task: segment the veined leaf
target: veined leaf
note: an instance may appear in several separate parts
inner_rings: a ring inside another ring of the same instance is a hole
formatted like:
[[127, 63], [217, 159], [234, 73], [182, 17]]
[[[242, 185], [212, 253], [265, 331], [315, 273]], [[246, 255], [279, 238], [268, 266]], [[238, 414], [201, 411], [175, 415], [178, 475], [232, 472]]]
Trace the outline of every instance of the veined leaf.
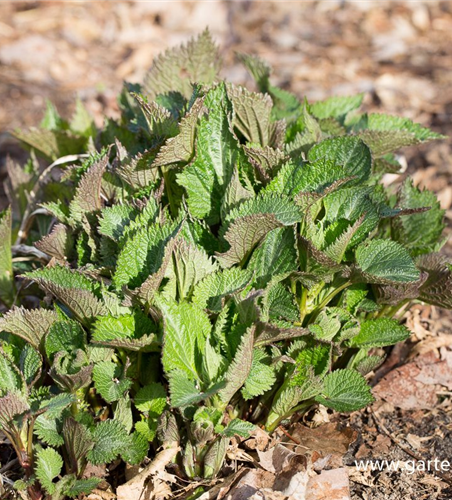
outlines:
[[81, 322], [88, 325], [94, 317], [105, 314], [106, 309], [103, 303], [98, 299], [94, 293], [96, 286], [87, 278], [81, 274], [72, 271], [64, 267], [55, 267], [42, 269], [25, 274], [24, 276], [37, 282], [39, 286], [47, 292], [52, 294], [59, 300], [68, 307]]
[[44, 489], [50, 495], [55, 492], [55, 485], [53, 481], [61, 472], [63, 465], [63, 460], [59, 453], [52, 448], [46, 448], [38, 452], [35, 473], [36, 471], [36, 476]]
[[316, 400], [322, 404], [337, 411], [344, 412], [349, 412], [358, 410], [371, 403], [374, 399], [364, 377], [354, 370], [346, 370], [337, 370], [327, 375], [324, 379], [321, 395], [317, 396]]
[[40, 309], [33, 309], [29, 310], [22, 307], [14, 307], [3, 316], [0, 320], [0, 330], [8, 332], [19, 337], [28, 342], [35, 348], [42, 352], [43, 342], [52, 325], [58, 320], [58, 316], [56, 312], [52, 310]]
[[129, 378], [125, 377], [124, 370], [111, 361], [103, 361], [97, 364], [96, 364], [93, 370], [93, 378], [96, 390], [106, 401], [110, 403], [119, 400], [131, 386], [132, 382]]
[[231, 112], [231, 104], [228, 99], [225, 86], [222, 84], [212, 89], [206, 96], [204, 103], [209, 111], [208, 116], [201, 118], [198, 128], [196, 143], [196, 155], [192, 163], [183, 170], [177, 177], [178, 183], [186, 189], [188, 195], [187, 204], [192, 215], [199, 218], [205, 218], [209, 223], [214, 224], [219, 221], [221, 205], [227, 186], [232, 176], [235, 165], [241, 154], [239, 146], [230, 129], [229, 116]]
[[361, 326], [359, 334], [351, 339], [349, 343], [350, 346], [363, 348], [382, 347], [395, 344], [403, 341], [410, 337], [410, 332], [404, 325], [400, 325], [398, 321], [387, 318], [377, 318], [377, 319], [365, 321]]
[[195, 286], [193, 294], [193, 302], [203, 309], [208, 309], [212, 311], [220, 311], [222, 307], [222, 297], [233, 294], [242, 289], [251, 281], [252, 275], [252, 271], [234, 268], [215, 272], [208, 275]]
[[242, 339], [236, 353], [225, 374], [226, 384], [224, 388], [220, 391], [219, 395], [224, 404], [227, 405], [236, 392], [238, 392], [248, 377], [252, 366], [255, 330], [255, 326], [247, 330]]
[[379, 283], [392, 282], [398, 282], [402, 283], [415, 281], [419, 279], [420, 273], [417, 269], [407, 250], [395, 241], [375, 239], [364, 243], [359, 246], [356, 251], [356, 262], [368, 278], [369, 282]]
[[94, 464], [110, 463], [112, 461], [130, 444], [129, 437], [124, 427], [118, 422], [114, 420], [107, 420], [97, 424], [92, 433], [92, 439], [94, 442], [94, 446], [87, 454], [87, 458]]
[[169, 373], [173, 370], [178, 369], [186, 373], [188, 377], [195, 380], [199, 380], [200, 357], [204, 351], [204, 345], [211, 332], [211, 324], [207, 315], [199, 306], [185, 302], [177, 303], [171, 300], [166, 300], [158, 297], [157, 304], [162, 313], [164, 325], [164, 336], [162, 357], [162, 361], [165, 372]]
[[159, 94], [165, 94], [170, 91], [178, 91], [187, 98], [190, 98], [192, 91], [192, 83], [209, 84], [215, 81], [218, 72], [220, 68], [220, 59], [218, 49], [212, 40], [210, 33], [207, 29], [196, 39], [191, 39], [188, 43], [177, 48], [171, 49], [156, 58], [151, 69], [145, 78], [144, 87], [148, 94], [153, 98]]

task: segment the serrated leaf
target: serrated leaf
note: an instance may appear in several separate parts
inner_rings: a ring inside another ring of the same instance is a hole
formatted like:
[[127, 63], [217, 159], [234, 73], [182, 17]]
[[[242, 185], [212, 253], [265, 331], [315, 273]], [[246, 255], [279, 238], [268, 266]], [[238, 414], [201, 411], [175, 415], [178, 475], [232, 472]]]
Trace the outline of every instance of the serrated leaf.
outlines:
[[409, 250], [412, 255], [418, 255], [438, 251], [442, 242], [442, 233], [445, 227], [443, 219], [445, 211], [440, 208], [440, 205], [434, 193], [427, 190], [421, 190], [415, 187], [411, 180], [407, 180], [402, 186], [398, 198], [398, 208], [405, 209], [416, 209], [425, 207], [429, 207], [430, 209], [421, 213], [417, 213], [396, 218], [392, 220], [393, 232], [393, 239], [401, 243]]
[[61, 421], [54, 418], [49, 418], [44, 414], [38, 416], [36, 420], [34, 428], [34, 432], [39, 439], [49, 445], [54, 447], [58, 447], [64, 445], [64, 440], [61, 434], [62, 428]]
[[255, 93], [248, 91], [246, 88], [232, 85], [228, 87], [228, 94], [233, 106], [234, 116], [232, 123], [235, 128], [243, 135], [248, 142], [258, 144], [264, 147], [268, 145], [270, 137], [270, 129], [271, 111], [273, 103], [269, 95]]
[[269, 232], [261, 243], [253, 253], [249, 262], [247, 268], [254, 271], [255, 275], [255, 280], [258, 287], [263, 287], [269, 282], [272, 276], [281, 275], [287, 272], [294, 271], [298, 269], [297, 257], [295, 243], [295, 234], [292, 227], [285, 228], [277, 228]]
[[139, 350], [156, 343], [157, 338], [155, 334], [156, 326], [151, 320], [139, 311], [134, 312], [136, 313], [122, 315], [118, 317], [110, 316], [102, 316], [96, 319], [93, 325], [92, 332], [92, 341], [102, 345], [116, 347], [121, 347], [132, 350]]
[[231, 104], [228, 99], [225, 86], [222, 84], [209, 91], [205, 98], [204, 104], [209, 110], [208, 116], [201, 118], [198, 126], [196, 144], [196, 155], [191, 164], [184, 168], [177, 178], [178, 183], [186, 189], [188, 197], [187, 202], [191, 214], [199, 218], [203, 218], [212, 225], [219, 221], [220, 217], [221, 204], [228, 184], [233, 174], [234, 166], [239, 159], [241, 152], [239, 146], [230, 129], [229, 116], [231, 112]]
[[224, 404], [227, 405], [236, 392], [238, 392], [248, 377], [252, 366], [255, 331], [255, 327], [250, 327], [243, 336], [239, 345], [236, 353], [225, 374], [226, 384], [224, 388], [220, 391], [219, 395]]
[[91, 477], [93, 478], [81, 479], [75, 479], [71, 485], [65, 489], [64, 494], [71, 498], [78, 498], [82, 495], [87, 495], [92, 492], [92, 490], [96, 488], [99, 484], [101, 482], [101, 478]]
[[429, 304], [435, 305], [449, 309], [452, 309], [452, 267], [444, 256], [438, 254], [422, 255], [417, 262], [418, 267], [423, 273], [427, 273], [427, 278], [421, 286], [419, 296], [421, 300]]
[[207, 29], [196, 39], [192, 39], [185, 45], [168, 50], [154, 60], [153, 65], [149, 73], [145, 76], [144, 87], [147, 93], [153, 98], [159, 94], [165, 94], [170, 91], [178, 91], [187, 98], [190, 98], [193, 90], [192, 83], [209, 84], [215, 80], [220, 67], [220, 59], [217, 46], [213, 42], [209, 31]]
[[186, 115], [182, 119], [179, 125], [179, 134], [174, 137], [169, 138], [160, 149], [152, 165], [152, 168], [170, 165], [176, 163], [188, 163], [193, 156], [195, 148], [195, 142], [198, 119], [205, 113], [204, 98], [198, 98], [195, 102]]
[[200, 357], [203, 353], [206, 340], [210, 334], [211, 328], [211, 324], [206, 313], [198, 306], [184, 302], [178, 304], [171, 300], [165, 300], [159, 297], [157, 304], [163, 315], [164, 329], [164, 337], [163, 344], [162, 361], [165, 372], [168, 373], [175, 369], [183, 370], [191, 379], [199, 379], [199, 369]]
[[152, 224], [139, 230], [127, 239], [121, 250], [116, 263], [116, 269], [113, 280], [117, 288], [127, 285], [132, 288], [135, 288], [143, 283], [148, 276], [157, 272], [161, 266], [165, 253], [165, 249], [169, 241], [176, 236], [180, 229], [180, 224], [169, 224], [162, 226], [158, 224]]
[[374, 283], [385, 282], [398, 282], [402, 283], [415, 281], [419, 279], [420, 274], [409, 254], [407, 250], [398, 243], [390, 240], [375, 239], [364, 243], [357, 247], [356, 252], [356, 261], [358, 265], [368, 278], [368, 282]]
[[360, 107], [362, 103], [364, 95], [362, 93], [355, 96], [335, 96], [328, 98], [325, 100], [316, 102], [310, 105], [310, 110], [315, 117], [320, 119], [333, 118], [343, 118], [350, 112]]
[[369, 320], [362, 323], [359, 334], [351, 339], [349, 343], [350, 346], [363, 348], [382, 347], [395, 344], [403, 341], [410, 337], [410, 332], [406, 327], [395, 320], [387, 318], [376, 318], [378, 319]]
[[303, 181], [299, 185], [300, 190], [307, 191], [314, 191], [319, 192], [340, 179], [355, 178], [349, 183], [356, 183], [360, 181], [365, 181], [370, 175], [372, 162], [370, 150], [363, 141], [356, 137], [340, 137], [338, 138], [328, 139], [316, 145], [309, 150], [308, 159], [310, 163], [304, 169]]
[[130, 388], [132, 381], [124, 376], [123, 370], [121, 367], [110, 361], [103, 361], [97, 364], [96, 364], [93, 370], [93, 379], [96, 390], [102, 397], [106, 401], [110, 403], [116, 401], [122, 397], [126, 391]]
[[366, 128], [370, 130], [385, 131], [405, 131], [411, 133], [420, 142], [436, 139], [445, 138], [440, 134], [438, 134], [418, 124], [413, 122], [407, 118], [376, 113], [373, 113], [366, 116]]
[[56, 353], [60, 352], [71, 353], [78, 349], [84, 349], [86, 342], [86, 335], [83, 329], [78, 322], [69, 320], [57, 321], [52, 324], [45, 339], [45, 350], [47, 357], [51, 360]]
[[2, 394], [6, 393], [7, 391], [11, 391], [21, 393], [21, 392], [26, 393], [26, 385], [25, 380], [21, 372], [16, 366], [10, 356], [3, 351], [3, 349], [0, 349], [0, 390]]
[[58, 319], [56, 312], [52, 310], [38, 309], [26, 309], [22, 307], [14, 307], [3, 316], [0, 320], [0, 330], [6, 331], [23, 339], [37, 349], [41, 349], [43, 340], [47, 334], [50, 328]]
[[250, 281], [252, 277], [252, 271], [235, 268], [215, 272], [208, 275], [195, 286], [193, 293], [193, 303], [204, 309], [208, 309], [212, 311], [220, 311], [222, 307], [222, 298], [235, 293], [243, 289]]
[[36, 382], [39, 377], [41, 373], [42, 363], [42, 358], [38, 351], [31, 346], [32, 345], [26, 344], [21, 353], [19, 361], [19, 366], [27, 385], [30, 387]]
[[70, 417], [65, 419], [62, 432], [65, 448], [68, 455], [69, 462], [72, 472], [77, 475], [82, 472], [86, 463], [88, 452], [93, 448], [94, 444], [91, 434], [88, 430], [82, 423], [78, 422], [73, 418]]
[[4, 396], [0, 398], [0, 424], [4, 430], [14, 433], [17, 428], [15, 424], [13, 425], [13, 429], [16, 429], [11, 431], [10, 425], [14, 418], [21, 415], [30, 410], [30, 406], [22, 395], [14, 392], [9, 392]]
[[47, 493], [50, 494], [54, 493], [55, 489], [54, 479], [60, 474], [63, 466], [63, 460], [59, 453], [52, 448], [47, 448], [38, 452], [35, 472], [37, 478]]
[[113, 205], [113, 206], [102, 209], [99, 221], [99, 233], [110, 238], [114, 241], [119, 241], [123, 235], [126, 226], [135, 219], [138, 214], [137, 210], [133, 207], [128, 205]]
[[254, 214], [237, 218], [230, 226], [225, 234], [225, 238], [230, 246], [229, 251], [217, 255], [217, 259], [220, 263], [222, 267], [228, 268], [238, 263], [243, 264], [246, 259], [254, 248], [265, 236], [269, 232], [283, 225], [277, 219], [274, 214]]
[[323, 386], [321, 394], [316, 397], [317, 401], [326, 406], [340, 412], [349, 412], [358, 410], [373, 402], [374, 399], [364, 377], [354, 370], [341, 369], [328, 374], [323, 381]]
[[257, 427], [253, 424], [240, 419], [232, 419], [229, 423], [225, 429], [220, 434], [231, 438], [235, 436], [239, 436], [247, 439], [256, 428]]
[[271, 389], [276, 380], [274, 369], [271, 365], [271, 357], [266, 354], [265, 351], [258, 349], [254, 349], [252, 363], [250, 371], [241, 392], [245, 400], [249, 400], [257, 396], [263, 395], [267, 391]]
[[112, 461], [130, 444], [129, 437], [124, 427], [119, 422], [112, 420], [107, 420], [97, 424], [92, 433], [92, 438], [94, 442], [94, 446], [87, 454], [88, 460], [94, 464], [110, 463]]
[[205, 250], [181, 238], [176, 244], [174, 248], [172, 267], [168, 287], [173, 286], [179, 300], [191, 298], [194, 288], [202, 279], [218, 270], [218, 266], [208, 254]]
[[52, 294], [59, 300], [66, 305], [83, 324], [89, 324], [94, 317], [102, 315], [106, 312], [105, 306], [101, 302], [94, 293], [96, 286], [90, 280], [80, 273], [74, 272], [67, 268], [56, 266], [57, 267], [41, 269], [33, 272], [27, 273], [24, 276], [29, 279], [37, 282], [40, 287], [45, 291]]
[[121, 453], [122, 458], [128, 463], [134, 465], [139, 464], [143, 461], [147, 454], [149, 449], [149, 442], [147, 438], [138, 432], [133, 432], [129, 437], [128, 444], [124, 448]]
[[72, 220], [77, 223], [81, 223], [84, 216], [89, 213], [98, 211], [102, 208], [101, 197], [101, 193], [102, 177], [106, 169], [108, 162], [108, 154], [105, 154], [102, 158], [94, 163], [84, 174], [80, 180], [76, 189], [75, 195], [70, 204], [70, 215]]
[[134, 397], [134, 403], [137, 409], [150, 415], [155, 416], [161, 415], [166, 406], [166, 392], [163, 386], [159, 383], [153, 382], [141, 388]]
[[202, 391], [197, 381], [188, 378], [184, 372], [176, 369], [170, 372], [168, 376], [169, 380], [171, 405], [178, 408], [183, 408], [187, 406], [196, 404], [209, 398], [220, 391], [225, 385], [224, 381], [221, 381], [213, 385], [206, 390]]
[[56, 259], [59, 264], [63, 264], [71, 258], [74, 242], [71, 234], [68, 228], [63, 224], [58, 224], [53, 229], [51, 233], [45, 236], [39, 241], [35, 243], [36, 248]]

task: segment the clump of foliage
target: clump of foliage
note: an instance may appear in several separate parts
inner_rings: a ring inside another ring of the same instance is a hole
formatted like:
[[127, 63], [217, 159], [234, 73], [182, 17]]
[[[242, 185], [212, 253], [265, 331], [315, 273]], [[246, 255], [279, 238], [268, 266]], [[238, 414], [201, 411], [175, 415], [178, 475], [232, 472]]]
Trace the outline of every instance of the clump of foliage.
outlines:
[[[269, 67], [257, 57], [239, 56], [256, 81], [259, 93], [219, 80], [219, 55], [207, 31], [196, 40], [158, 57], [142, 85], [126, 84], [118, 100], [122, 116], [98, 130], [80, 103], [71, 124], [62, 120], [50, 105], [41, 128], [15, 133], [33, 153], [25, 168], [9, 162], [9, 192], [15, 205], [0, 218], [0, 298], [9, 309], [0, 320], [0, 425], [15, 449], [26, 476], [17, 486], [28, 489], [31, 499], [75, 497], [94, 488], [99, 480], [83, 476], [87, 464], [107, 464], [119, 458], [134, 465], [153, 455], [159, 447], [181, 446], [174, 469], [187, 478], [211, 478], [220, 472], [232, 437], [247, 438], [257, 424], [271, 431], [296, 412], [318, 403], [343, 413], [359, 409], [373, 401], [365, 376], [383, 362], [384, 348], [406, 339], [410, 333], [398, 320], [398, 313], [415, 301], [451, 308], [452, 268], [440, 254], [444, 215], [433, 193], [416, 188], [410, 179], [386, 188], [381, 182], [383, 174], [400, 172], [396, 149], [442, 137], [404, 118], [359, 112], [363, 96], [337, 97], [310, 104], [271, 84]], [[42, 175], [39, 169], [39, 154], [49, 166]]]

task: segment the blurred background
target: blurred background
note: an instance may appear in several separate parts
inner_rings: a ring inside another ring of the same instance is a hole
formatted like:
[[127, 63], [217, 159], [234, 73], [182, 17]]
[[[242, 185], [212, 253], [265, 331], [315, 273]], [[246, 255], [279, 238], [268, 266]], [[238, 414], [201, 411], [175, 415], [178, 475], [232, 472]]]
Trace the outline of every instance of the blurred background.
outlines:
[[[222, 50], [225, 74], [233, 81], [252, 85], [245, 70], [236, 62], [235, 51], [254, 53], [266, 59], [274, 68], [273, 81], [309, 100], [322, 99], [334, 94], [366, 93], [365, 107], [409, 117], [442, 133], [452, 135], [452, 1], [339, 1], [335, 0], [262, 2], [258, 1], [168, 1], [134, 2], [56, 2], [0, 2], [0, 178], [4, 172], [5, 154], [18, 155], [18, 150], [6, 132], [14, 128], [38, 124], [43, 115], [46, 99], [53, 101], [63, 116], [70, 116], [78, 95], [101, 124], [103, 114], [113, 115], [117, 112], [116, 95], [123, 81], [140, 81], [156, 55], [166, 48], [185, 41], [208, 26]], [[410, 170], [418, 184], [426, 185], [437, 193], [449, 219], [452, 220], [451, 141], [446, 141], [404, 151]], [[7, 203], [0, 190], [0, 208]]]

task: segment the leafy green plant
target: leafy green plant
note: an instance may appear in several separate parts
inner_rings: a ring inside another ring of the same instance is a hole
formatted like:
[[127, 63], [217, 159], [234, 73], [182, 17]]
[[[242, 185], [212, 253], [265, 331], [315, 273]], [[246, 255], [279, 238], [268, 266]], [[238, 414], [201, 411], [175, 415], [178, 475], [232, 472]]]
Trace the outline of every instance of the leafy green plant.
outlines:
[[[53, 162], [43, 173], [30, 178], [16, 165], [12, 198], [25, 189], [34, 191], [28, 205], [12, 217], [9, 209], [0, 219], [0, 298], [9, 309], [0, 320], [2, 350], [0, 354], [0, 423], [15, 449], [26, 474], [21, 484], [33, 499], [74, 497], [95, 487], [97, 480], [84, 478], [85, 465], [109, 463], [119, 457], [127, 463], [140, 463], [160, 447], [181, 446], [176, 471], [188, 478], [211, 478], [220, 472], [232, 437], [247, 438], [257, 424], [271, 431], [296, 413], [319, 403], [340, 412], [356, 411], [373, 401], [365, 376], [382, 363], [385, 347], [407, 339], [410, 333], [399, 321], [401, 313], [415, 301], [451, 308], [452, 268], [438, 252], [443, 244], [443, 213], [433, 193], [416, 188], [409, 179], [386, 188], [381, 182], [383, 174], [400, 172], [396, 149], [442, 137], [404, 118], [359, 112], [363, 96], [336, 97], [311, 104], [270, 83], [270, 68], [257, 57], [239, 55], [255, 79], [259, 93], [219, 80], [219, 54], [207, 31], [187, 45], [159, 56], [142, 86], [126, 84], [119, 98], [120, 120], [107, 119], [102, 130], [96, 130], [90, 117], [80, 106], [70, 126], [50, 107], [42, 128], [15, 134], [33, 150], [32, 166], [39, 173], [37, 156]], [[62, 176], [57, 197], [51, 174]], [[12, 220], [20, 222], [19, 234]]]

